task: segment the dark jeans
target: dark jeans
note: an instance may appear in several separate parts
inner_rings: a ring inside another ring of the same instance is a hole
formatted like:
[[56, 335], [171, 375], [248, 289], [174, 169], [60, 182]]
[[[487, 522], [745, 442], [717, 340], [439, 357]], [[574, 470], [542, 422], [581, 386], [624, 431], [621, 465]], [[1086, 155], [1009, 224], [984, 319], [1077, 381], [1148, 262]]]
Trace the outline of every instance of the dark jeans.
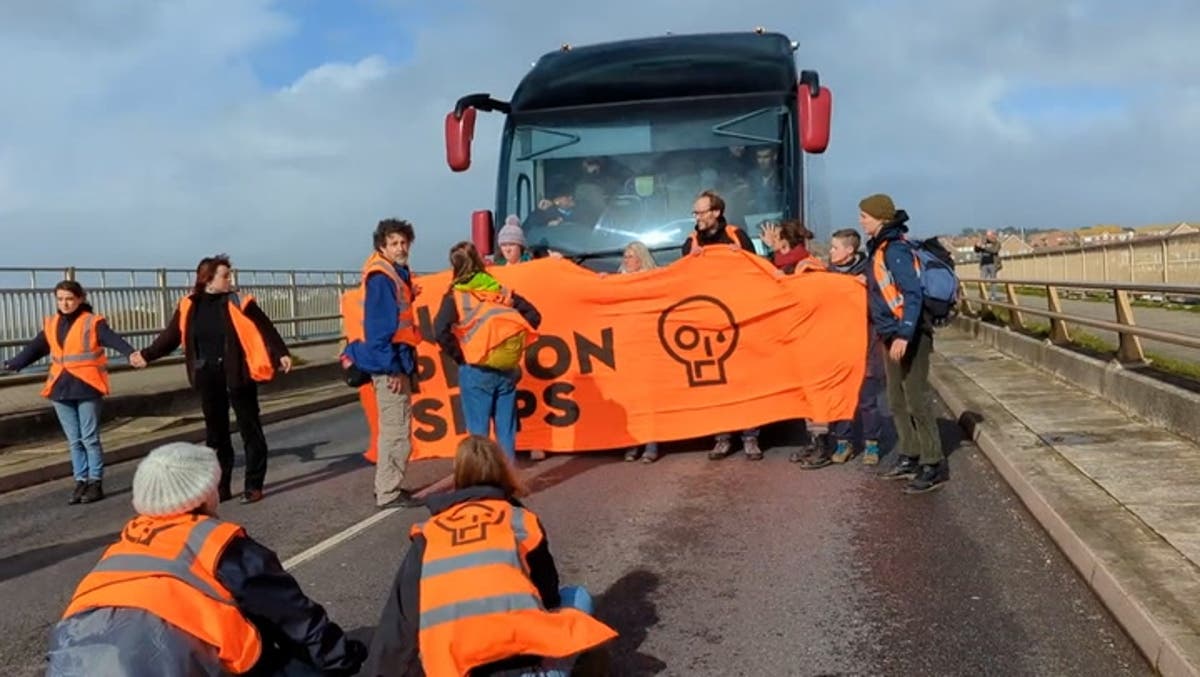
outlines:
[[262, 490], [267, 469], [268, 448], [262, 428], [256, 383], [252, 381], [232, 389], [228, 387], [224, 366], [210, 363], [196, 370], [194, 382], [199, 392], [206, 429], [206, 444], [216, 452], [221, 471], [220, 487], [227, 492], [230, 487], [234, 456], [231, 439], [229, 411], [231, 404], [236, 416], [245, 452], [244, 490]]
[[515, 460], [515, 440], [518, 427], [516, 408], [516, 386], [520, 375], [519, 371], [506, 372], [474, 365], [460, 365], [459, 370], [459, 383], [464, 415], [469, 433], [490, 438], [490, 429], [494, 421], [496, 441], [510, 460]]
[[898, 436], [898, 449], [901, 455], [920, 458], [920, 464], [934, 464], [944, 459], [933, 406], [932, 391], [929, 381], [930, 362], [933, 349], [933, 337], [931, 333], [918, 332], [910, 343], [903, 359], [898, 363], [889, 357], [886, 361], [887, 391], [888, 399]]
[[[879, 397], [882, 393], [885, 385], [883, 380], [875, 377], [866, 376], [861, 385], [855, 419], [861, 423], [864, 440], [879, 441], [883, 431], [883, 422], [882, 413], [879, 406]], [[849, 440], [853, 439], [854, 419], [831, 423], [830, 432], [837, 440]]]

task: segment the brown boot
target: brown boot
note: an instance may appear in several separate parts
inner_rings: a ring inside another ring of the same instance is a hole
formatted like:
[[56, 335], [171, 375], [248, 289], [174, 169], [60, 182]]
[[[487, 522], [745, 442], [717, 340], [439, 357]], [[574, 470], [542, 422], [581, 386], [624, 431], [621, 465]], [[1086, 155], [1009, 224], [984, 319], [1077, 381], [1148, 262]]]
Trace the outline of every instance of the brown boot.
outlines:
[[748, 460], [763, 460], [763, 452], [759, 446], [757, 438], [745, 438], [743, 441], [743, 446], [745, 454]]
[[717, 438], [716, 444], [713, 449], [709, 451], [708, 456], [709, 460], [720, 460], [729, 455], [732, 450], [732, 445], [730, 439], [727, 437]]

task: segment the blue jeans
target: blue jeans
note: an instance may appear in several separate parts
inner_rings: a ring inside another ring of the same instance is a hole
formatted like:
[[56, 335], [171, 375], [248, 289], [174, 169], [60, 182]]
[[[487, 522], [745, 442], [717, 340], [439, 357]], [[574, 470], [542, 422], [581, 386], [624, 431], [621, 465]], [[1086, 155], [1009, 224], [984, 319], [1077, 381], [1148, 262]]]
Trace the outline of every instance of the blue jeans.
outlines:
[[53, 402], [55, 411], [68, 441], [74, 477], [75, 481], [98, 481], [102, 479], [103, 471], [103, 452], [100, 441], [100, 412], [101, 400], [97, 398], [86, 400]]
[[[545, 658], [540, 666], [532, 668], [523, 668], [508, 670], [495, 674], [494, 677], [568, 677], [571, 673], [578, 656], [571, 656], [562, 658]], [[593, 601], [586, 589], [581, 586], [567, 586], [560, 589], [562, 608], [573, 608], [590, 615], [594, 615]]]
[[[879, 441], [883, 431], [883, 415], [879, 406], [879, 398], [884, 389], [884, 380], [867, 375], [863, 381], [860, 389], [858, 405], [856, 411], [856, 417], [861, 423], [864, 440], [870, 440]], [[830, 431], [834, 438], [840, 440], [850, 440], [853, 436], [854, 420], [832, 422]]]
[[515, 459], [515, 439], [517, 430], [516, 387], [520, 371], [505, 372], [472, 365], [462, 365], [459, 369], [459, 382], [462, 405], [468, 431], [472, 434], [489, 437], [492, 421], [495, 426], [495, 439], [510, 461]]

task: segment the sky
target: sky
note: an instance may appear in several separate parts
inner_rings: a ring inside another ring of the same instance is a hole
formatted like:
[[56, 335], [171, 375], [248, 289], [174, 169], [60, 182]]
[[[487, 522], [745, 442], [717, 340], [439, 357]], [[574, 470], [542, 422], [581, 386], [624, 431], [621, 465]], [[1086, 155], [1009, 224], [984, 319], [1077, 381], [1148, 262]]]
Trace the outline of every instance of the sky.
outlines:
[[1141, 224], [1200, 219], [1200, 190], [1195, 189], [1200, 143], [1200, 52], [1193, 45], [1200, 7], [1196, 0], [1156, 0], [1152, 8], [1118, 0], [852, 0], [820, 3], [771, 0], [609, 0], [599, 3], [390, 0], [0, 0], [0, 266], [192, 267], [203, 255], [224, 250], [243, 268], [357, 269], [370, 247], [370, 232], [381, 217], [408, 218], [418, 229], [412, 263], [418, 271], [442, 268], [449, 245], [469, 236], [470, 211], [491, 206], [502, 116], [480, 115], [472, 171], [456, 175], [444, 165], [442, 118], [461, 94], [484, 91], [506, 99], [535, 59], [563, 43], [581, 44], [660, 34], [769, 28], [799, 41], [798, 65], [817, 69], [835, 97], [830, 150], [812, 164], [813, 216], [837, 227], [855, 224], [858, 199], [878, 190], [893, 195], [919, 236], [955, 232], [965, 227], [1071, 228], [1103, 223]]

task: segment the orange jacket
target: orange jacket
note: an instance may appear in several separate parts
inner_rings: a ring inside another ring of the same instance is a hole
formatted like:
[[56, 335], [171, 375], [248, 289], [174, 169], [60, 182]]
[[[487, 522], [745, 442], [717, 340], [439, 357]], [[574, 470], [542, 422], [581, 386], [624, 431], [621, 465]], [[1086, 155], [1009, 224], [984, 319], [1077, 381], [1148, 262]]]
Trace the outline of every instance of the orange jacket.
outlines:
[[517, 656], [569, 657], [616, 638], [617, 632], [584, 612], [569, 608], [546, 611], [537, 588], [529, 577], [528, 554], [544, 540], [541, 524], [534, 513], [501, 499], [484, 498], [458, 503], [411, 528], [410, 537], [424, 539], [419, 587], [419, 623], [418, 644], [421, 663], [428, 677], [462, 677], [475, 667]]
[[[245, 315], [244, 309], [254, 301], [254, 297], [248, 294], [244, 296], [231, 292], [228, 296], [230, 318], [244, 355], [251, 378], [255, 381], [264, 382], [269, 381], [274, 377], [275, 367], [264, 338], [255, 323]], [[193, 301], [190, 296], [185, 296], [179, 303], [179, 329], [184, 341], [187, 341], [187, 330]]]
[[58, 337], [58, 315], [53, 315], [45, 317], [43, 325], [45, 337], [50, 350], [50, 364], [48, 378], [40, 394], [44, 397], [50, 397], [55, 383], [64, 371], [69, 373], [106, 396], [110, 391], [107, 370], [107, 356], [100, 342], [96, 325], [105, 319], [100, 315], [85, 311], [79, 315], [68, 331], [64, 342], [60, 344]]
[[223, 666], [234, 674], [246, 673], [258, 662], [263, 650], [261, 638], [255, 626], [242, 615], [230, 593], [216, 578], [216, 568], [223, 551], [233, 538], [244, 535], [244, 530], [238, 525], [195, 514], [166, 517], [137, 516], [125, 525], [118, 541], [107, 549], [95, 567], [80, 583], [63, 615], [64, 619], [94, 608], [115, 607], [139, 609], [156, 616], [215, 649]]

